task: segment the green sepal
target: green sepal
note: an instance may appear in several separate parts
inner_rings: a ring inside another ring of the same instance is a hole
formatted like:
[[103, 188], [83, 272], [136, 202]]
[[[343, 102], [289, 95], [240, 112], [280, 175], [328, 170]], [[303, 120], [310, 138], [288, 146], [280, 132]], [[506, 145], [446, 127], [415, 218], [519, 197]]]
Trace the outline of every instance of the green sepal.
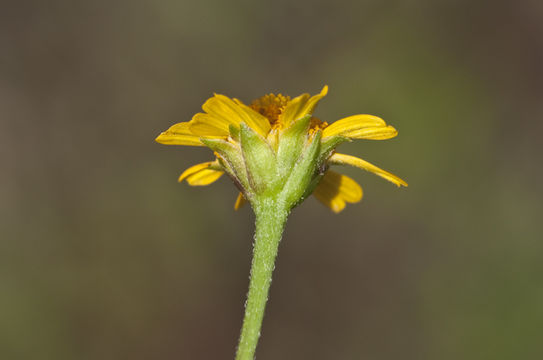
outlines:
[[279, 139], [279, 143], [277, 151], [277, 157], [278, 175], [282, 178], [290, 172], [293, 166], [300, 156], [302, 152], [306, 140], [311, 118], [312, 116], [310, 114], [298, 119], [287, 128], [281, 132]]
[[299, 202], [306, 192], [318, 170], [318, 156], [320, 152], [320, 141], [322, 133], [319, 129], [312, 138], [308, 139], [309, 143], [305, 147], [299, 160], [295, 165], [283, 188], [282, 193], [286, 204], [290, 208]]
[[220, 171], [224, 171], [224, 166], [220, 163], [219, 159], [216, 159], [216, 160], [212, 162], [208, 168], [208, 169]]
[[270, 147], [276, 152], [277, 152], [278, 145], [279, 141], [279, 130], [277, 129], [271, 129], [266, 138], [266, 140]]
[[222, 165], [227, 173], [240, 185], [245, 189], [249, 189], [249, 183], [244, 161], [239, 147], [231, 143], [221, 139], [200, 138], [200, 141], [209, 148], [219, 154], [226, 163]]
[[236, 126], [232, 124], [229, 125], [229, 130], [230, 136], [234, 141], [239, 142], [239, 137], [240, 131], [239, 127]]
[[322, 141], [321, 144], [320, 152], [318, 157], [319, 163], [325, 162], [333, 153], [336, 148], [342, 143], [347, 141], [351, 141], [350, 139], [342, 136], [333, 136], [325, 138], [326, 140]]
[[240, 141], [243, 156], [247, 170], [249, 181], [255, 193], [260, 194], [269, 191], [273, 188], [276, 181], [276, 158], [273, 150], [265, 140], [248, 126], [243, 121], [240, 125]]
[[325, 173], [328, 168], [328, 166], [325, 162], [320, 165], [316, 171], [310, 183], [305, 190], [305, 191], [301, 198], [295, 203], [293, 207], [298, 205], [303, 202], [306, 198], [312, 194], [322, 179]]

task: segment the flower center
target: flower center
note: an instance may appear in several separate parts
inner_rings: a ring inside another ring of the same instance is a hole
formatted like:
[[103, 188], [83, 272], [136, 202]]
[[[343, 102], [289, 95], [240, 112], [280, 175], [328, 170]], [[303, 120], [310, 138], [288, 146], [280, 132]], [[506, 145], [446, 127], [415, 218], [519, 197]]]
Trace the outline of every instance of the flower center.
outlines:
[[310, 127], [310, 133], [314, 132], [318, 130], [323, 130], [330, 125], [326, 122], [314, 117], [311, 118]]
[[[272, 128], [280, 128], [283, 126], [278, 119], [288, 104], [291, 100], [290, 96], [285, 96], [281, 94], [277, 95], [270, 93], [255, 100], [249, 105], [252, 109], [260, 113], [268, 119]], [[318, 130], [322, 130], [328, 126], [327, 122], [322, 121], [316, 117], [312, 117], [310, 122], [309, 133], [311, 134]]]
[[258, 112], [267, 118], [272, 126], [273, 127], [277, 122], [280, 115], [283, 111], [288, 103], [292, 99], [288, 96], [284, 96], [281, 94], [276, 95], [271, 93], [266, 95], [265, 95], [260, 98], [253, 101], [249, 106], [254, 110]]

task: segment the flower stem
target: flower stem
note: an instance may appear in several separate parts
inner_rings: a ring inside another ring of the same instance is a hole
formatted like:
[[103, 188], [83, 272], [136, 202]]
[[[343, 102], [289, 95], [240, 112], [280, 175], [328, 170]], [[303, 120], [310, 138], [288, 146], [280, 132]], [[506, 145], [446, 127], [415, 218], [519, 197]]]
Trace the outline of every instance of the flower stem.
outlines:
[[265, 198], [253, 203], [256, 219], [256, 225], [254, 246], [249, 289], [246, 303], [244, 319], [237, 351], [236, 360], [253, 360], [259, 337], [273, 272], [279, 244], [289, 211], [275, 199]]

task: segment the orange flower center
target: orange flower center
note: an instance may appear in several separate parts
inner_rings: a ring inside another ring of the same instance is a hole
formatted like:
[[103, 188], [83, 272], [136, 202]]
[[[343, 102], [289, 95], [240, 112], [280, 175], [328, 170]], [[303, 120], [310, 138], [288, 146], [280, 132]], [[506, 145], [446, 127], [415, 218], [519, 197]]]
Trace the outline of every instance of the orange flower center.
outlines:
[[329, 124], [315, 117], [313, 117], [311, 118], [310, 127], [310, 132], [313, 132], [317, 130], [322, 130], [328, 126], [329, 126]]
[[253, 101], [249, 106], [254, 110], [258, 112], [267, 118], [272, 126], [277, 122], [280, 115], [283, 111], [288, 103], [292, 99], [288, 96], [284, 96], [281, 94], [276, 95], [272, 93], [265, 95], [260, 98]]
[[[249, 105], [252, 109], [260, 113], [268, 119], [272, 128], [281, 128], [281, 124], [279, 121], [279, 117], [284, 110], [291, 99], [290, 96], [285, 96], [281, 94], [277, 95], [270, 93], [255, 100]], [[322, 130], [328, 126], [328, 123], [322, 121], [316, 117], [312, 117], [310, 125], [310, 133], [312, 133], [319, 129]]]

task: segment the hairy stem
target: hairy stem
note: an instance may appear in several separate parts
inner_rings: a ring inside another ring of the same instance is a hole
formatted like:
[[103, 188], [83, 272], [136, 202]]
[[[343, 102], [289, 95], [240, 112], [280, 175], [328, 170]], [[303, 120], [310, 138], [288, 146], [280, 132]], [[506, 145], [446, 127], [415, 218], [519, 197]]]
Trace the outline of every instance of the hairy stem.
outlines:
[[266, 198], [257, 200], [253, 203], [256, 219], [255, 239], [249, 289], [247, 299], [244, 319], [237, 351], [236, 360], [253, 360], [260, 333], [273, 272], [279, 244], [288, 214], [284, 204], [274, 199]]

